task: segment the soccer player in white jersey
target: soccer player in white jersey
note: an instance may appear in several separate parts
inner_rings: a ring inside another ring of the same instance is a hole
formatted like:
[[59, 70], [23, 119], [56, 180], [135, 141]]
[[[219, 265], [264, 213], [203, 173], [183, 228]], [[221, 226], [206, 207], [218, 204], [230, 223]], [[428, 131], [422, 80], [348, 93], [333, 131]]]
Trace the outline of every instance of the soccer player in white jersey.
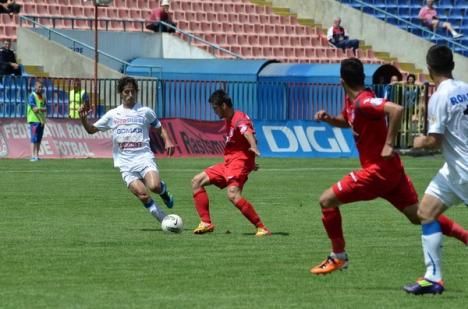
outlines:
[[153, 110], [136, 102], [138, 87], [135, 79], [130, 77], [122, 77], [118, 83], [118, 91], [122, 100], [122, 104], [108, 112], [93, 125], [88, 122], [87, 116], [90, 112], [89, 105], [82, 105], [79, 111], [81, 121], [86, 131], [91, 134], [112, 129], [114, 166], [120, 169], [122, 177], [128, 188], [143, 204], [146, 208], [160, 223], [166, 215], [157, 203], [151, 197], [149, 191], [159, 194], [168, 208], [173, 208], [173, 197], [168, 191], [167, 186], [160, 178], [158, 167], [154, 161], [154, 155], [150, 148], [149, 126], [154, 127], [165, 143], [165, 148], [169, 155], [173, 155], [174, 145], [158, 118]]
[[446, 162], [431, 181], [426, 190], [418, 209], [418, 214], [422, 224], [422, 243], [426, 268], [426, 272], [423, 278], [418, 279], [416, 283], [404, 287], [405, 291], [413, 294], [442, 293], [444, 289], [444, 284], [442, 280], [441, 263], [441, 254], [442, 236], [440, 224], [437, 220], [438, 216], [450, 207], [462, 202], [468, 205], [468, 83], [452, 79], [452, 72], [454, 68], [453, 55], [448, 47], [436, 44], [429, 49], [426, 58], [428, 69], [437, 89], [430, 99], [428, 109], [428, 135], [415, 137], [413, 144], [415, 148], [441, 148]]

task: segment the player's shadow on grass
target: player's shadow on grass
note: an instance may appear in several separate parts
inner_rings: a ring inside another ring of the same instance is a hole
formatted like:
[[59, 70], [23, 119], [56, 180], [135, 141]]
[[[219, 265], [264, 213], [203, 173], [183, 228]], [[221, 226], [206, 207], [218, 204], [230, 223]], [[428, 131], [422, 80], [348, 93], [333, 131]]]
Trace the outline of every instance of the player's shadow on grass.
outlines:
[[[291, 235], [287, 232], [272, 232], [272, 235], [270, 236], [288, 236]], [[252, 236], [256, 234], [254, 233], [244, 233], [241, 235], [248, 236]]]
[[[135, 229], [143, 232], [162, 232], [164, 231], [160, 228], [145, 228], [143, 229]], [[183, 231], [192, 231], [192, 230], [188, 228], [184, 228]]]

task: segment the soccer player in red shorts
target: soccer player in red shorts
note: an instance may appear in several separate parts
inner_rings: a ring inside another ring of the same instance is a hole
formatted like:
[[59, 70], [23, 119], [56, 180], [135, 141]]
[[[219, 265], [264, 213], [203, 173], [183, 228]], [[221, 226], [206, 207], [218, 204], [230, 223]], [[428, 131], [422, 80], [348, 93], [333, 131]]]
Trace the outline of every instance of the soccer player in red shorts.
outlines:
[[260, 237], [272, 234], [264, 225], [250, 202], [241, 196], [243, 187], [247, 180], [250, 172], [256, 169], [255, 157], [260, 155], [256, 142], [255, 133], [252, 122], [248, 116], [243, 112], [234, 110], [231, 99], [224, 90], [217, 90], [210, 96], [209, 101], [214, 111], [221, 119], [225, 118], [225, 124], [226, 142], [224, 150], [224, 162], [209, 167], [202, 172], [196, 175], [192, 180], [192, 188], [195, 207], [201, 219], [201, 223], [194, 230], [194, 234], [202, 234], [214, 231], [215, 225], [212, 224], [209, 211], [209, 199], [204, 187], [212, 184], [222, 189], [227, 187], [227, 196], [230, 202], [239, 209], [244, 216], [256, 227], [256, 236]]
[[[340, 71], [341, 82], [346, 94], [345, 105], [341, 114], [334, 117], [322, 110], [316, 113], [315, 118], [319, 121], [324, 121], [333, 126], [351, 128], [354, 136], [362, 169], [352, 172], [322, 193], [319, 202], [322, 209], [322, 221], [332, 245], [332, 253], [321, 263], [309, 270], [314, 274], [326, 274], [348, 267], [348, 262], [339, 207], [342, 204], [375, 199], [379, 197], [384, 198], [407, 217], [412, 224], [421, 224], [417, 214], [418, 196], [410, 179], [406, 174], [398, 154], [393, 151], [393, 142], [398, 131], [403, 111], [403, 107], [380, 98], [376, 98], [374, 93], [364, 87], [364, 72], [361, 60], [354, 58], [342, 60]], [[443, 233], [465, 242], [468, 232], [447, 217], [441, 215], [438, 219], [441, 225]]]

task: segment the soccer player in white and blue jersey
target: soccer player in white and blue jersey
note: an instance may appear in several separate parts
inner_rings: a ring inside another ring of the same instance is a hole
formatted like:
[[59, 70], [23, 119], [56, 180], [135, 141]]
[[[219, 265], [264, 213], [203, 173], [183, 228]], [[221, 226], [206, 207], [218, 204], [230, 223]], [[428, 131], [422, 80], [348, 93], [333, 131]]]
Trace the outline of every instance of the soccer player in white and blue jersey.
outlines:
[[[435, 45], [428, 50], [426, 60], [431, 77], [435, 83], [437, 89], [430, 99], [428, 109], [428, 122], [429, 126], [427, 135], [415, 137], [413, 144], [415, 148], [441, 148], [445, 159], [445, 163], [432, 180], [426, 190], [418, 209], [418, 214], [422, 224], [422, 243], [426, 268], [425, 276], [415, 283], [404, 287], [405, 291], [413, 294], [442, 293], [444, 289], [441, 268], [441, 254], [442, 236], [440, 224], [437, 220], [438, 216], [450, 207], [460, 203], [468, 204], [468, 83], [452, 79], [452, 72], [454, 65], [452, 52], [447, 46]], [[468, 244], [468, 239], [465, 239], [465, 244]]]
[[175, 146], [153, 110], [136, 102], [138, 87], [135, 79], [130, 77], [122, 77], [118, 83], [118, 91], [122, 100], [122, 104], [108, 112], [94, 124], [88, 122], [87, 116], [90, 112], [89, 105], [83, 104], [79, 111], [81, 121], [86, 131], [90, 134], [111, 129], [112, 133], [114, 166], [120, 169], [122, 177], [128, 188], [143, 204], [148, 211], [160, 222], [166, 215], [157, 203], [151, 198], [149, 191], [159, 194], [168, 208], [173, 208], [173, 196], [168, 192], [166, 184], [160, 178], [159, 171], [154, 159], [154, 155], [150, 147], [149, 127], [154, 127], [164, 141], [166, 150], [171, 156]]

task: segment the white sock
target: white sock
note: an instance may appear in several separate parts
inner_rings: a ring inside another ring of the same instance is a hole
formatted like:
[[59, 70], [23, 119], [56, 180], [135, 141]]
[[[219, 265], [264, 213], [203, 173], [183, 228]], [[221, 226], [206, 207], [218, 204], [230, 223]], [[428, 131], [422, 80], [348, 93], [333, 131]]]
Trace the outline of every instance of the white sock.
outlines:
[[342, 260], [346, 260], [348, 259], [347, 256], [346, 252], [336, 253], [333, 252], [329, 255], [332, 257]]
[[148, 207], [146, 207], [151, 214], [152, 215], [160, 222], [166, 217], [166, 214], [162, 210], [159, 205], [157, 205], [153, 200], [153, 203]]
[[430, 223], [422, 225], [423, 234], [422, 237], [422, 243], [426, 268], [426, 272], [424, 277], [429, 280], [437, 282], [442, 279], [441, 262], [440, 264], [441, 256], [441, 251], [443, 236], [441, 232], [440, 225], [437, 220]]

